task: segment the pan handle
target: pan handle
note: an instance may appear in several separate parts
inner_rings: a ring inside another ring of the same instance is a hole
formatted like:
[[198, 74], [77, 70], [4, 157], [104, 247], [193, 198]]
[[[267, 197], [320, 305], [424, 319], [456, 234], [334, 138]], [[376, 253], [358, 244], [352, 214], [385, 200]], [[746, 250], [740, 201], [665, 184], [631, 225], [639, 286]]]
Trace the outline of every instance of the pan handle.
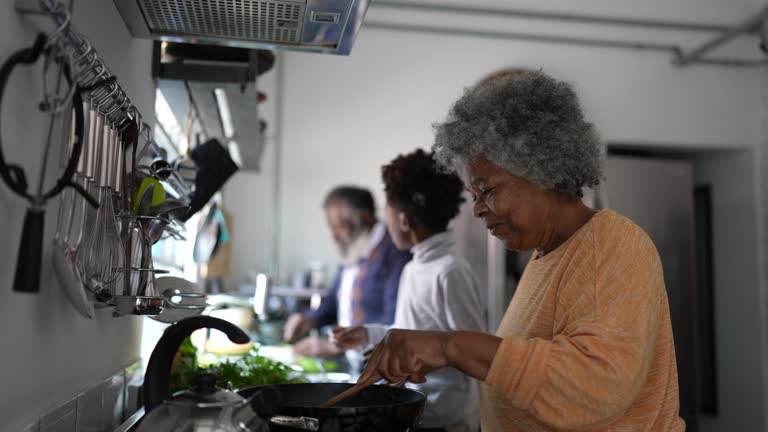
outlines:
[[13, 288], [14, 292], [38, 293], [40, 284], [41, 264], [43, 243], [44, 221], [45, 214], [43, 208], [31, 207], [27, 209], [24, 221], [19, 249]]
[[269, 419], [270, 424], [286, 427], [295, 428], [303, 430], [315, 432], [319, 430], [319, 420], [314, 418], [304, 417], [275, 416], [274, 416]]

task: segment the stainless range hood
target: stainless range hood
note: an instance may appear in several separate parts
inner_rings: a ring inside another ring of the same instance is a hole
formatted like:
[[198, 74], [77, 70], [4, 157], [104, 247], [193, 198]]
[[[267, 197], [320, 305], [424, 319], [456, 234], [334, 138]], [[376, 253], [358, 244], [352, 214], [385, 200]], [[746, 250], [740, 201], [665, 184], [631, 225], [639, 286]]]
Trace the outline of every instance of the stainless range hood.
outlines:
[[346, 55], [350, 53], [356, 36], [360, 29], [370, 0], [113, 0], [134, 37], [178, 42], [208, 44], [261, 49], [284, 49]]

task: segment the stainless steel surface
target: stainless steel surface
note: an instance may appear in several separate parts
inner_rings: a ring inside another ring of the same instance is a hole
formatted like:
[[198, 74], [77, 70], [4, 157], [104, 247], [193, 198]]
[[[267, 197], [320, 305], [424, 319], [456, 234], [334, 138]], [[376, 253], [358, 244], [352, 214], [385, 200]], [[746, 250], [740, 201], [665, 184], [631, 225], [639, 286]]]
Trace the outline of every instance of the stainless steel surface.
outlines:
[[199, 285], [181, 278], [175, 277], [168, 276], [155, 279], [156, 288], [166, 300], [167, 306], [162, 313], [152, 318], [158, 321], [168, 323], [173, 323], [190, 316], [198, 315], [205, 309], [207, 296], [203, 293]]
[[142, 265], [142, 260], [144, 249], [141, 237], [141, 229], [138, 223], [132, 219], [124, 219], [124, 223], [130, 224], [128, 236], [124, 241], [130, 245], [130, 255], [124, 277], [125, 278], [123, 291], [120, 295], [136, 295], [139, 290], [139, 285], [141, 281], [141, 274], [139, 270]]
[[[81, 185], [86, 192], [90, 194], [94, 170], [93, 164], [95, 155], [94, 131], [95, 127], [95, 114], [90, 103], [86, 100], [84, 103], [84, 131], [83, 144], [80, 163], [76, 172], [76, 178], [79, 178]], [[75, 257], [78, 249], [85, 239], [87, 231], [86, 226], [86, 217], [91, 212], [92, 208], [84, 198], [76, 194], [73, 204], [73, 209], [75, 212], [70, 222], [70, 229], [75, 229], [76, 235], [74, 239], [70, 244], [72, 253], [72, 271], [75, 272]]]
[[120, 133], [117, 137], [117, 160], [116, 162], [117, 166], [114, 183], [114, 191], [119, 194], [123, 193], [125, 178], [125, 167], [126, 153], [127, 149], [124, 148], [122, 141], [122, 136]]
[[154, 244], [161, 239], [163, 234], [165, 231], [169, 221], [166, 219], [159, 218], [153, 220], [149, 222], [148, 231], [148, 236], [150, 243]]
[[[83, 152], [81, 159], [83, 162], [83, 171], [80, 173], [83, 187], [90, 195], [93, 191], [92, 187], [94, 183], [96, 150], [95, 134], [96, 124], [96, 113], [93, 107], [90, 103], [86, 102], [87, 108], [84, 112], [87, 113], [86, 127], [84, 134]], [[72, 246], [73, 251], [77, 251], [87, 236], [86, 222], [91, 213], [95, 213], [86, 200], [80, 197], [79, 202], [77, 218], [77, 237]]]
[[101, 132], [101, 140], [100, 144], [102, 148], [102, 151], [100, 163], [100, 186], [104, 188], [108, 188], [111, 169], [114, 160], [112, 152], [113, 148], [110, 141], [110, 127], [107, 119], [104, 119]]
[[110, 190], [114, 191], [116, 182], [115, 179], [117, 168], [118, 153], [116, 139], [116, 131], [113, 125], [110, 125], [107, 130], [107, 141], [109, 150], [109, 154], [107, 172], [107, 179], [106, 183]]
[[[105, 168], [112, 163], [105, 157], [102, 161], [101, 178], [103, 184], [99, 188], [99, 208], [96, 213], [95, 220], [85, 241], [78, 253], [77, 264], [79, 276], [88, 289], [94, 294], [99, 301], [108, 301], [114, 294], [110, 292], [121, 276], [125, 261], [125, 252], [121, 238], [114, 207], [114, 197], [112, 191], [108, 186], [110, 169]], [[102, 144], [104, 154], [110, 154], [110, 148], [114, 148], [110, 143], [107, 129], [104, 130], [105, 139]]]
[[[88, 301], [83, 287], [74, 270], [77, 242], [72, 246], [71, 241], [72, 228], [82, 229], [82, 220], [79, 225], [75, 226], [76, 211], [79, 207], [80, 201], [86, 202], [69, 187], [62, 192], [59, 210], [59, 214], [52, 252], [52, 258], [54, 271], [61, 286], [64, 290], [70, 302], [78, 313], [84, 317], [90, 319], [94, 313], [93, 305]], [[75, 176], [75, 180], [87, 185], [87, 180], [82, 176], [84, 165], [85, 154], [82, 153]], [[71, 152], [74, 140], [72, 136], [66, 150], [67, 155]]]
[[156, 315], [162, 312], [165, 306], [165, 301], [162, 297], [140, 296], [118, 296], [113, 299], [114, 305], [114, 314], [118, 316], [129, 315]]
[[270, 423], [280, 426], [294, 428], [309, 431], [318, 431], [320, 426], [318, 419], [306, 417], [273, 416], [269, 420]]
[[[60, 284], [64, 290], [70, 302], [78, 313], [87, 318], [92, 318], [94, 312], [93, 307], [86, 297], [84, 289], [74, 270], [75, 263], [74, 262], [76, 250], [70, 247], [69, 240], [72, 225], [68, 223], [68, 228], [65, 232], [63, 238], [59, 241], [54, 241], [54, 246], [52, 249], [52, 258], [54, 271]], [[62, 200], [62, 211], [66, 211], [67, 206], [75, 206], [77, 202], [72, 191], [68, 191], [72, 201], [71, 205], [68, 200]]]
[[162, 218], [175, 219], [185, 214], [190, 207], [183, 202], [172, 198], [167, 198], [164, 202], [150, 209], [150, 214], [153, 216], [157, 216]]
[[[59, 242], [62, 236], [62, 232], [69, 223], [73, 217], [74, 205], [70, 206], [68, 198], [73, 191], [69, 189], [64, 189], [60, 195], [59, 205], [59, 209], [57, 217], [56, 229], [54, 235], [54, 243]], [[74, 114], [65, 120], [63, 116], [60, 122], [65, 122], [69, 125], [62, 125], [63, 134], [62, 135], [62, 148], [59, 166], [58, 168], [63, 170], [66, 165], [66, 160], [72, 152], [74, 145], [73, 127], [74, 119]], [[82, 152], [77, 165], [76, 173], [81, 172]], [[76, 182], [78, 177], [73, 177]], [[72, 202], [76, 198], [73, 195]]]
[[139, 225], [141, 255], [141, 269], [139, 269], [139, 273], [138, 286], [131, 286], [132, 292], [140, 296], [161, 297], [155, 285], [155, 275], [161, 273], [166, 273], [166, 271], [154, 270], [151, 248], [152, 244], [148, 236], [148, 227], [137, 219], [137, 224]]
[[145, 413], [143, 407], [136, 412], [127, 419], [117, 428], [111, 432], [136, 432], [138, 425], [140, 421], [143, 417]]
[[304, 20], [305, 2], [294, 0], [254, 0], [250, 1], [228, 0], [221, 2], [211, 2], [204, 0], [181, 2], [173, 2], [162, 0], [140, 0], [139, 3], [144, 14], [151, 33], [158, 34], [193, 35], [197, 36], [241, 40], [255, 40], [273, 43], [300, 43], [301, 27]]
[[98, 108], [95, 108], [96, 110], [93, 135], [93, 147], [94, 151], [93, 170], [93, 175], [94, 185], [97, 187], [102, 186], [102, 168], [104, 155], [103, 132], [104, 118], [98, 114]]
[[[174, 395], [155, 408], [151, 408], [139, 427], [139, 432], [151, 432], [177, 430], [182, 430], [190, 432], [268, 432], [268, 428], [251, 406], [250, 399], [246, 399], [234, 392], [215, 387], [216, 378], [215, 374], [197, 374], [193, 379], [192, 389]], [[151, 379], [151, 375], [144, 378]]]
[[178, 290], [165, 290], [163, 293], [163, 297], [165, 297], [169, 306], [173, 308], [187, 310], [201, 311], [205, 308], [205, 304], [193, 305], [186, 305], [182, 304], [182, 300], [176, 300], [175, 297], [182, 299], [186, 298], [204, 302], [206, 295], [204, 294], [185, 294]]
[[167, 41], [232, 46], [251, 48], [282, 49], [349, 55], [362, 23], [370, 0], [223, 0], [215, 2], [204, 0], [189, 0], [182, 2], [167, 0], [113, 0], [133, 36]]
[[85, 162], [85, 176], [90, 179], [94, 179], [96, 170], [96, 165], [97, 149], [96, 144], [97, 118], [97, 114], [94, 107], [89, 104], [88, 117], [88, 123], [89, 127], [87, 130], [87, 150]]

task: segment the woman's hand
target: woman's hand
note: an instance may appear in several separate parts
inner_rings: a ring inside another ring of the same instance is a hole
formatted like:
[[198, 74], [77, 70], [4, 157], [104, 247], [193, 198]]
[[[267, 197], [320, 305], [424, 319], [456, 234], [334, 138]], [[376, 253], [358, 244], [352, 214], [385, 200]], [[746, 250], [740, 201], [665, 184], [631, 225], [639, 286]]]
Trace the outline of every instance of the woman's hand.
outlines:
[[366, 328], [361, 326], [354, 327], [337, 327], [333, 328], [329, 336], [329, 340], [338, 347], [346, 350], [368, 345], [369, 341], [368, 332]]
[[390, 330], [383, 339], [376, 347], [369, 359], [365, 370], [357, 382], [361, 382], [377, 374], [391, 383], [407, 380], [414, 383], [422, 383], [426, 381], [425, 375], [449, 365], [445, 349], [446, 332], [436, 332], [401, 330]]
[[390, 330], [384, 338], [376, 347], [369, 359], [365, 370], [357, 382], [362, 382], [377, 375], [382, 377], [392, 384], [406, 380], [415, 383], [422, 383], [426, 381], [425, 375], [447, 366], [453, 367], [480, 381], [485, 380], [501, 340], [500, 338], [486, 333], [465, 331], [449, 332], [398, 330]]

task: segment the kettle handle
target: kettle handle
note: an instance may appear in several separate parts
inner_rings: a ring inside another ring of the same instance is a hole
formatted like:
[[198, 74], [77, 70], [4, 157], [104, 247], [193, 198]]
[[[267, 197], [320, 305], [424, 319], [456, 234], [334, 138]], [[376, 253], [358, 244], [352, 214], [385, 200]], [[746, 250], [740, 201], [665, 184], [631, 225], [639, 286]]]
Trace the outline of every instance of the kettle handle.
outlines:
[[173, 360], [183, 341], [196, 330], [202, 328], [211, 328], [219, 330], [226, 334], [232, 343], [241, 344], [249, 342], [250, 338], [237, 326], [224, 320], [208, 316], [195, 316], [180, 321], [167, 328], [153, 350], [148, 363], [143, 385], [144, 397], [144, 406], [147, 414], [171, 397], [170, 388], [170, 376]]

